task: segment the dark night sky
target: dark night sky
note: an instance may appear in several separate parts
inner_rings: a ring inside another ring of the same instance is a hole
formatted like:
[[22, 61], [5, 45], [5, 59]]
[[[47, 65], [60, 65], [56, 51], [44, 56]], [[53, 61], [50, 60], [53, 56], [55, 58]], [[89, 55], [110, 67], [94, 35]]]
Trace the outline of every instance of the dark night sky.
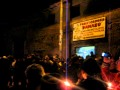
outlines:
[[35, 0], [37, 1], [33, 0], [31, 1], [29, 0], [29, 2], [22, 1], [16, 0], [16, 2], [14, 1], [10, 1], [12, 0], [8, 1], [0, 2], [0, 26], [1, 28], [4, 27], [2, 28], [7, 27], [13, 27], [19, 24], [19, 22], [23, 21], [28, 22], [32, 19], [40, 16], [41, 13], [40, 12], [44, 9], [50, 7], [48, 6], [55, 2], [57, 2], [60, 0], [38, 0], [40, 1]]
[[[23, 0], [25, 1], [19, 0], [14, 1], [16, 0], [11, 1], [13, 0], [3, 0], [1, 1], [0, 2], [0, 43], [1, 41], [0, 46], [0, 55], [4, 55], [12, 53], [11, 50], [12, 46], [11, 45], [13, 44], [12, 41], [14, 41], [15, 54], [17, 51], [19, 55], [20, 54], [23, 54], [22, 49], [23, 51], [23, 42], [25, 38], [25, 34], [26, 28], [24, 31], [20, 29], [19, 31], [17, 27], [18, 26], [27, 25], [27, 24], [32, 22], [32, 20], [40, 17], [41, 15], [42, 10], [48, 8], [49, 6], [50, 5], [55, 2], [60, 1], [58, 0], [31, 0], [33, 1], [29, 0]], [[13, 28], [16, 28], [15, 32], [13, 29]], [[33, 25], [34, 27], [33, 23], [32, 26], [33, 24], [32, 28], [34, 28]], [[31, 26], [31, 23], [30, 25]]]
[[[57, 2], [61, 0], [35, 0], [30, 1], [32, 0], [27, 1], [23, 0], [25, 1], [20, 0], [12, 1], [11, 0], [7, 1], [4, 0], [4, 2], [0, 2], [0, 28], [14, 27], [15, 26], [19, 25], [21, 23], [27, 23], [31, 21], [32, 21], [32, 19], [40, 17], [41, 13], [42, 10], [49, 7], [51, 4]], [[90, 2], [86, 11], [86, 13], [92, 13], [97, 12], [103, 10], [107, 10], [111, 8], [113, 8], [117, 6], [120, 6], [119, 0], [91, 0], [91, 2]]]

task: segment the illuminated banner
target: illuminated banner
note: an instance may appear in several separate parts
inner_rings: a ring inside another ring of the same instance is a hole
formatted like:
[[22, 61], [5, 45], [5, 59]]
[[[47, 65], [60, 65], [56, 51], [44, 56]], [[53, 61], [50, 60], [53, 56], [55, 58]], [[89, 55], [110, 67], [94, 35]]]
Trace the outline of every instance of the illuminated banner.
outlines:
[[76, 22], [73, 26], [73, 41], [84, 40], [91, 39], [100, 38], [104, 38], [105, 36], [105, 17], [100, 17], [102, 18], [93, 19], [88, 21], [77, 23]]

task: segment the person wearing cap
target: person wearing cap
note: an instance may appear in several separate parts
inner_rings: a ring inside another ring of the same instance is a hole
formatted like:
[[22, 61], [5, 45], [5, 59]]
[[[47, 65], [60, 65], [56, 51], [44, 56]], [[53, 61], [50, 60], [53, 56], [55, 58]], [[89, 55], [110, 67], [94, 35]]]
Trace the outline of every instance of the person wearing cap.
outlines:
[[83, 90], [107, 90], [107, 86], [106, 83], [103, 82], [100, 76], [100, 72], [101, 73], [100, 67], [96, 61], [92, 58], [88, 58], [88, 59], [84, 61], [81, 67], [81, 74], [83, 78], [84, 79], [80, 81], [78, 85], [80, 88], [83, 88]]
[[109, 52], [105, 52], [105, 54], [103, 56], [103, 61], [101, 66], [101, 70], [102, 78], [104, 81], [109, 82], [113, 81], [115, 76], [115, 73], [112, 73], [110, 70], [110, 66], [113, 61], [112, 59], [113, 59], [111, 54]]

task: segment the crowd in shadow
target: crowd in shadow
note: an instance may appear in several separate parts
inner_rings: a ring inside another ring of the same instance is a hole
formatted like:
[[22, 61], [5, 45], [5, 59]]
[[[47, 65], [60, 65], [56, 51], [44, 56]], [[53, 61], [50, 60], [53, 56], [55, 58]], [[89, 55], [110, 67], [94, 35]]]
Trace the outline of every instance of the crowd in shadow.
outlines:
[[120, 90], [119, 84], [120, 78], [120, 73], [119, 75], [120, 69], [120, 59], [119, 59], [116, 61], [115, 61], [110, 53], [106, 52], [107, 55], [106, 56], [102, 56], [99, 58], [98, 58], [93, 55], [86, 57], [86, 59], [84, 59], [80, 56], [74, 55], [70, 58], [66, 60], [62, 59], [61, 60], [57, 54], [52, 56], [48, 55], [41, 57], [38, 55], [32, 54], [28, 55], [23, 58], [14, 58], [14, 57], [10, 55], [8, 56], [4, 56], [0, 57], [0, 90]]

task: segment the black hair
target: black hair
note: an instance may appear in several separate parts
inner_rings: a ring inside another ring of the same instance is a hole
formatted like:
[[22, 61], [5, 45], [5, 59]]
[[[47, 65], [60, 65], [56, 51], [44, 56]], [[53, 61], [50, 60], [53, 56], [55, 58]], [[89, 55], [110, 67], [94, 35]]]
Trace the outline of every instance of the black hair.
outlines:
[[28, 80], [29, 81], [34, 83], [35, 82], [40, 81], [41, 77], [42, 79], [43, 74], [45, 74], [43, 66], [39, 64], [32, 64], [30, 65], [26, 68], [25, 73], [26, 77]]
[[99, 74], [101, 71], [99, 64], [92, 58], [89, 58], [85, 60], [82, 65], [81, 68], [83, 70], [89, 75], [91, 75], [91, 76]]

